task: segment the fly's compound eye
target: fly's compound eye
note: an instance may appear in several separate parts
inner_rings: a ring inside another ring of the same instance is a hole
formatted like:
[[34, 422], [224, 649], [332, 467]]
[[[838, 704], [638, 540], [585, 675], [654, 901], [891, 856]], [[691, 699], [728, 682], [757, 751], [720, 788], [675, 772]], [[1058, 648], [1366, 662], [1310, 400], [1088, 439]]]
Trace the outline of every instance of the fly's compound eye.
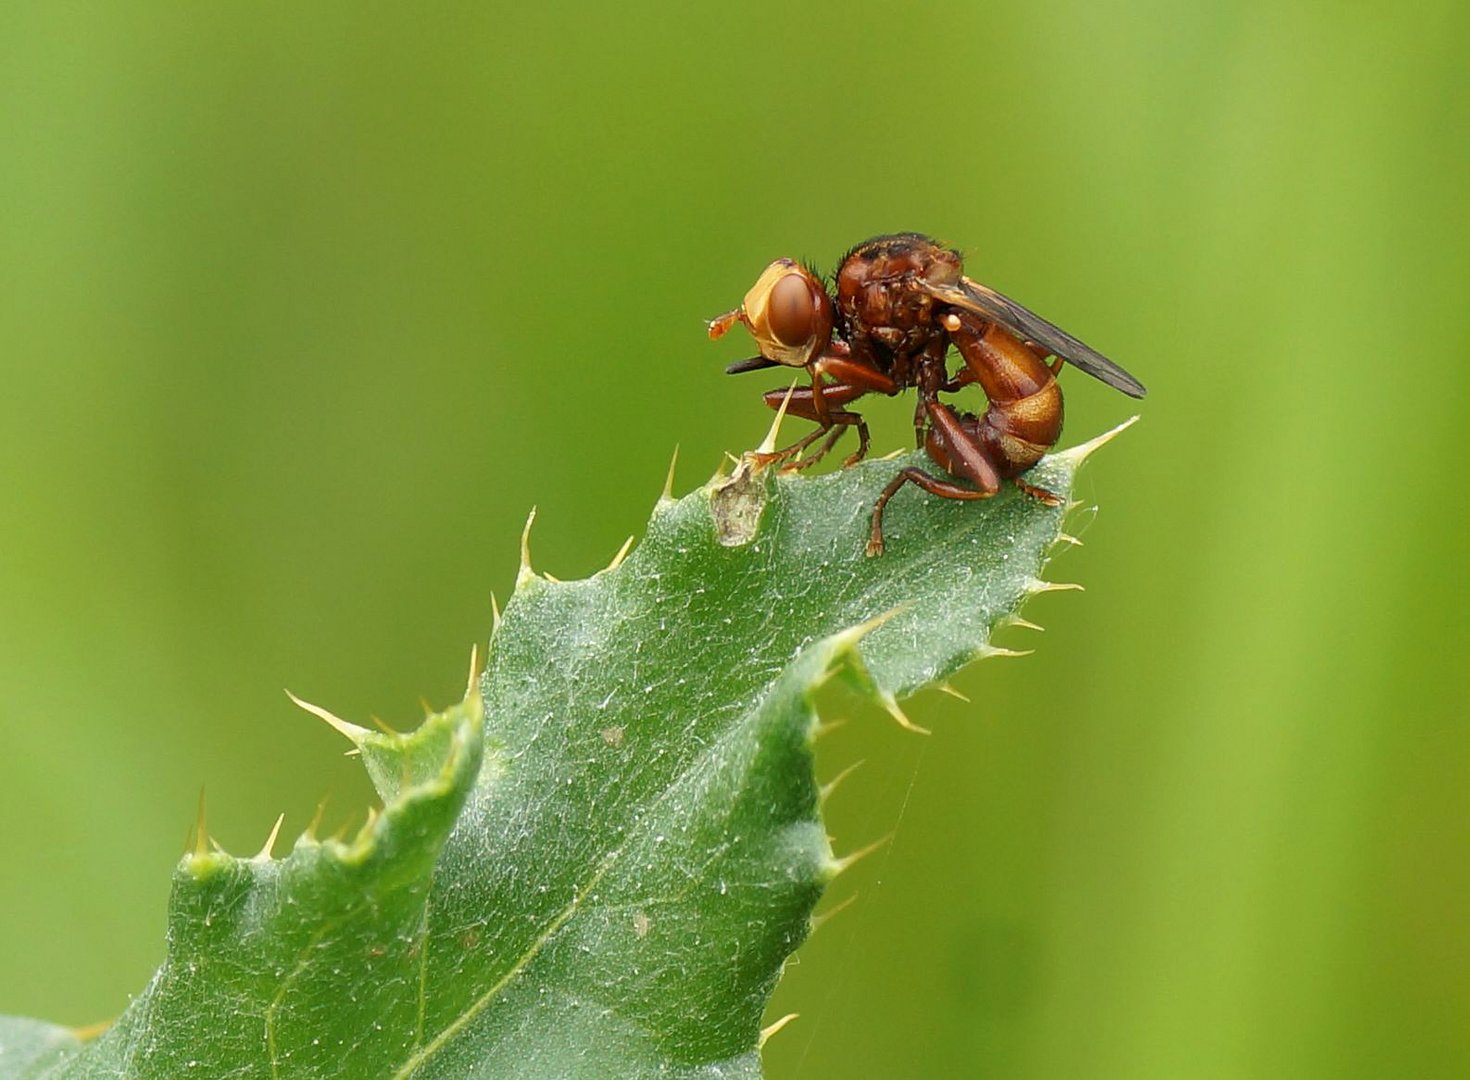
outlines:
[[718, 336], [728, 329], [728, 323], [738, 319], [756, 340], [764, 359], [791, 367], [802, 367], [817, 358], [832, 340], [832, 301], [819, 279], [805, 267], [788, 259], [778, 259], [767, 267], [747, 293], [738, 311], [710, 322], [710, 336]]
[[746, 295], [738, 317], [749, 329], [765, 359], [783, 365], [801, 367], [812, 361], [830, 342], [833, 326], [832, 303], [821, 283], [810, 271], [789, 259], [779, 259], [769, 265]]
[[767, 326], [776, 340], [787, 346], [794, 347], [806, 344], [813, 336], [817, 314], [817, 305], [809, 286], [800, 273], [790, 273], [780, 279], [771, 290], [766, 307]]

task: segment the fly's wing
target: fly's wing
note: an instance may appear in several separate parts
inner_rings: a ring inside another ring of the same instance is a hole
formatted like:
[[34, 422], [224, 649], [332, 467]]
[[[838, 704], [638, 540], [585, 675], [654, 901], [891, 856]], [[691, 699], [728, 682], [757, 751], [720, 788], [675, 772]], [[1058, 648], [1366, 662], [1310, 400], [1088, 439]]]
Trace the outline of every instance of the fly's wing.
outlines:
[[1008, 297], [963, 276], [956, 285], [921, 284], [930, 295], [948, 304], [972, 312], [997, 323], [1025, 340], [1033, 342], [1096, 378], [1132, 397], [1143, 398], [1146, 392], [1144, 386], [1125, 370], [1095, 350]]

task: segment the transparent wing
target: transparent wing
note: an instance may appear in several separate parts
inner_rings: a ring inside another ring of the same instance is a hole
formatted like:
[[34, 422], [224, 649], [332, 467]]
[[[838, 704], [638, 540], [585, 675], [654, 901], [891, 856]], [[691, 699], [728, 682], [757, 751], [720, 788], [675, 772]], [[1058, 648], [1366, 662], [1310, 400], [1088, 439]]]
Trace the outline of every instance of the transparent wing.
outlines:
[[1037, 344], [1049, 352], [1124, 393], [1136, 398], [1144, 398], [1146, 388], [1124, 369], [1082, 342], [1005, 295], [963, 276], [956, 285], [932, 284], [920, 281], [920, 286], [937, 299], [995, 322], [1026, 340]]

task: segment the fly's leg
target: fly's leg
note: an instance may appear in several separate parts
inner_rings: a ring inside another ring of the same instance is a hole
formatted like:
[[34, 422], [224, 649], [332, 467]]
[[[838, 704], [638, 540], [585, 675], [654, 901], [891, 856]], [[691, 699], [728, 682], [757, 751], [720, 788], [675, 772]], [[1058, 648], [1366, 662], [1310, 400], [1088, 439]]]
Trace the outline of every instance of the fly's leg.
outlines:
[[[772, 389], [763, 395], [766, 406], [778, 411], [785, 403], [787, 414], [815, 421], [819, 426], [796, 442], [762, 457], [766, 463], [788, 461], [784, 469], [797, 470], [809, 467], [826, 455], [850, 426], [857, 426], [860, 442], [859, 451], [848, 458], [845, 464], [853, 464], [866, 452], [869, 440], [867, 425], [860, 414], [837, 407], [862, 396], [867, 391], [860, 387], [837, 384], [824, 386], [822, 391], [823, 405], [818, 406], [813, 393], [808, 387], [789, 391]], [[818, 450], [804, 458], [798, 456], [824, 435], [827, 439]]]
[[963, 487], [953, 481], [940, 479], [916, 467], [905, 468], [885, 488], [876, 502], [872, 513], [870, 535], [866, 550], [869, 557], [882, 554], [884, 547], [882, 520], [886, 504], [905, 484], [912, 483], [935, 496], [959, 500], [978, 500], [993, 497], [1000, 490], [1001, 476], [975, 431], [963, 424], [950, 407], [936, 400], [925, 400], [922, 405], [930, 421], [926, 444], [931, 458], [947, 470], [974, 484], [974, 488]]
[[1062, 497], [1048, 490], [1025, 482], [1018, 477], [1012, 480], [1016, 487], [1024, 493], [1048, 506], [1054, 507], [1061, 506], [1064, 501]]
[[967, 386], [973, 384], [976, 380], [974, 373], [968, 366], [963, 366], [953, 378], [947, 380], [940, 388], [944, 393], [955, 393]]
[[[818, 462], [830, 452], [849, 426], [856, 426], [859, 433], [860, 444], [857, 452], [848, 456], [844, 461], [844, 467], [854, 464], [865, 455], [868, 444], [868, 429], [866, 423], [859, 414], [841, 411], [832, 414], [834, 425], [823, 444], [814, 453], [789, 463], [782, 467], [782, 472], [793, 472], [805, 469]], [[845, 417], [853, 417], [850, 421]]]
[[874, 505], [871, 521], [870, 538], [866, 546], [866, 553], [869, 557], [882, 555], [885, 545], [882, 527], [882, 516], [887, 503], [906, 483], [913, 483], [929, 493], [940, 497], [959, 500], [977, 500], [991, 497], [997, 492], [964, 488], [952, 481], [942, 480], [916, 467], [906, 467], [885, 488]]
[[[780, 409], [784, 401], [788, 413], [819, 423], [818, 429], [789, 446], [769, 456], [768, 460], [785, 460], [799, 454], [824, 434], [827, 439], [814, 453], [789, 463], [785, 469], [794, 471], [807, 468], [821, 460], [834, 446], [848, 427], [856, 427], [859, 440], [858, 449], [844, 460], [844, 468], [855, 464], [866, 455], [870, 442], [868, 427], [860, 414], [840, 407], [870, 392], [894, 395], [900, 388], [885, 374], [869, 365], [852, 359], [835, 346], [810, 366], [812, 381], [811, 387], [789, 391], [774, 390], [764, 394], [764, 401], [771, 409]], [[824, 376], [834, 379], [833, 383], [823, 383]]]
[[[750, 457], [762, 465], [768, 465], [785, 461], [791, 457], [799, 455], [809, 446], [829, 431], [830, 425], [823, 425], [815, 429], [795, 442], [785, 447], [766, 453], [753, 452]], [[784, 399], [784, 392], [772, 392], [780, 393]], [[780, 408], [779, 403], [774, 407]]]

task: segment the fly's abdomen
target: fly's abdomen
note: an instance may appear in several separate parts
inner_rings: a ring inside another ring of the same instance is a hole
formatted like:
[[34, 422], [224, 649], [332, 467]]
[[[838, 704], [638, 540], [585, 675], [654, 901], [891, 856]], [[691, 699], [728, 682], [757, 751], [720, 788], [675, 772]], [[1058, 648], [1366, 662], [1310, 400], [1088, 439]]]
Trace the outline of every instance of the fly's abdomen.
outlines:
[[1034, 393], [1010, 402], [993, 402], [982, 420], [1005, 459], [1007, 466], [1016, 468], [1012, 476], [1031, 467], [1059, 440], [1063, 421], [1063, 403], [1059, 385], [1054, 378]]

